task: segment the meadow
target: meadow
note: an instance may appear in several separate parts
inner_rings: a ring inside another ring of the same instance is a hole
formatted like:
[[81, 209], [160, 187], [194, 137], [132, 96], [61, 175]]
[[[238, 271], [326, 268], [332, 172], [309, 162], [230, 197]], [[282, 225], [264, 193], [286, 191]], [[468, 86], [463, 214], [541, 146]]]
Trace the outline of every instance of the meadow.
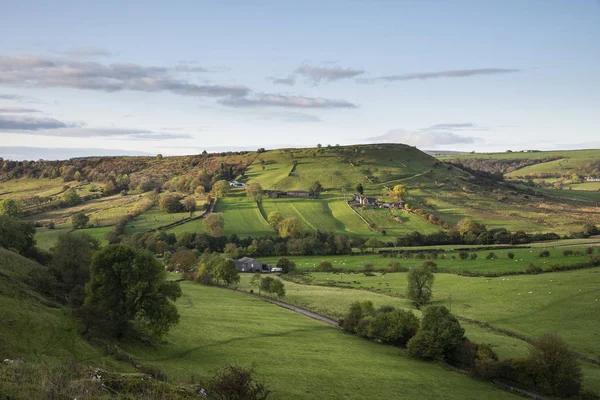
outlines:
[[339, 399], [384, 398], [418, 398], [475, 399], [479, 398], [502, 399], [515, 398], [511, 394], [498, 390], [488, 383], [480, 382], [436, 364], [417, 361], [407, 357], [402, 350], [368, 341], [345, 333], [338, 329], [273, 305], [235, 293], [185, 282], [182, 285], [184, 296], [177, 302], [182, 321], [168, 335], [168, 344], [155, 347], [128, 345], [124, 348], [137, 360], [148, 365], [154, 365], [166, 371], [172, 379], [198, 380], [207, 378], [217, 369], [232, 363], [247, 367], [256, 362], [259, 378], [267, 382], [273, 392], [273, 399], [308, 398]]
[[[460, 273], [469, 272], [487, 274], [495, 274], [523, 272], [532, 264], [536, 265], [544, 270], [549, 270], [551, 265], [565, 265], [588, 262], [587, 247], [573, 247], [563, 248], [541, 247], [533, 248], [505, 248], [488, 250], [468, 251], [469, 258], [475, 253], [478, 258], [461, 260], [458, 251], [445, 250], [432, 260], [425, 253], [421, 259], [417, 253], [408, 258], [398, 255], [398, 257], [386, 257], [382, 254], [323, 256], [291, 256], [287, 257], [296, 263], [297, 271], [308, 272], [314, 272], [320, 262], [330, 262], [334, 268], [351, 271], [363, 270], [365, 266], [370, 265], [377, 270], [390, 268], [390, 262], [398, 262], [401, 267], [411, 268], [421, 264], [426, 261], [434, 262], [440, 272], [456, 272]], [[261, 262], [275, 265], [280, 257], [260, 257]], [[418, 251], [418, 249], [430, 250], [438, 247], [403, 248]], [[600, 246], [595, 246], [592, 251], [595, 255], [600, 254]], [[541, 252], [549, 251], [549, 257], [540, 257]], [[573, 255], [564, 255], [564, 250], [573, 251]], [[495, 258], [488, 260], [489, 253], [494, 253]], [[508, 253], [512, 253], [514, 258], [509, 258]]]

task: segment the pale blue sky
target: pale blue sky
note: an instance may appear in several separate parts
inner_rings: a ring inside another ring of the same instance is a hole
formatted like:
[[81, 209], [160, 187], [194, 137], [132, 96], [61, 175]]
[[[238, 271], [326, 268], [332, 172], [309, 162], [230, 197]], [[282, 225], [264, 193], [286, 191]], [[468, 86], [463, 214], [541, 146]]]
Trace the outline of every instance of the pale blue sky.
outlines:
[[552, 0], [452, 1], [448, 0], [314, 1], [168, 1], [39, 2], [18, 0], [2, 2], [0, 11], [0, 156], [18, 155], [1, 147], [71, 148], [119, 150], [169, 154], [197, 153], [205, 149], [246, 148], [364, 143], [377, 141], [409, 143], [423, 149], [477, 150], [482, 151], [528, 148], [600, 148], [600, 2], [596, 0]]

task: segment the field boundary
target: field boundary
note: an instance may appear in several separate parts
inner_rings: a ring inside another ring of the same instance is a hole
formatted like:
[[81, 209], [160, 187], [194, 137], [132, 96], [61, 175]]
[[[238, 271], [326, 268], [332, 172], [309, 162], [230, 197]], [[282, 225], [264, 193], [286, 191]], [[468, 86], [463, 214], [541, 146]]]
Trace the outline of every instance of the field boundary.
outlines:
[[353, 213], [359, 217], [367, 226], [371, 231], [375, 232], [377, 231], [373, 229], [368, 221], [359, 213], [350, 205], [348, 201], [345, 201], [346, 205], [351, 209]]

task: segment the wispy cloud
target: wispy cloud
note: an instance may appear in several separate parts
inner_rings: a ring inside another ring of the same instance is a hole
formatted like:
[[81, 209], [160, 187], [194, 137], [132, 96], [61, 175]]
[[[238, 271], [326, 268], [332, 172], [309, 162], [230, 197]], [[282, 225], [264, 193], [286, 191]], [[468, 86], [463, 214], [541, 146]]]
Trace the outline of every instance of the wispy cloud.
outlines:
[[298, 123], [316, 123], [324, 121], [320, 117], [313, 115], [297, 112], [276, 112], [266, 113], [259, 118], [270, 120], [276, 120], [285, 122]]
[[471, 123], [463, 123], [461, 124], [439, 124], [426, 128], [416, 130], [396, 129], [391, 130], [384, 134], [376, 137], [367, 138], [366, 141], [377, 143], [402, 143], [424, 148], [436, 148], [441, 146], [477, 143], [481, 138], [470, 136], [466, 136], [453, 131], [470, 130], [478, 125]]
[[418, 73], [413, 73], [394, 75], [383, 76], [363, 79], [358, 79], [357, 82], [362, 83], [374, 83], [378, 81], [382, 81], [391, 82], [396, 81], [419, 80], [450, 78], [462, 78], [483, 75], [491, 75], [517, 73], [522, 71], [519, 69], [497, 68], [484, 68], [482, 69], [474, 69], [452, 70]]
[[352, 78], [364, 74], [364, 70], [350, 68], [336, 67], [321, 67], [305, 64], [298, 68], [295, 72], [310, 79], [316, 84], [321, 83], [321, 81], [331, 82], [343, 79]]
[[442, 130], [451, 131], [480, 131], [489, 130], [489, 128], [481, 126], [477, 124], [473, 123], [445, 123], [441, 124], [437, 124], [426, 128], [421, 129], [421, 131], [438, 131]]
[[76, 47], [58, 53], [71, 57], [79, 57], [83, 58], [94, 57], [113, 57], [114, 53], [104, 49], [93, 47]]
[[20, 56], [14, 57], [0, 56], [0, 84], [7, 85], [29, 87], [61, 87], [112, 92], [125, 90], [149, 92], [170, 92], [178, 95], [211, 97], [238, 96], [246, 96], [251, 90], [245, 86], [236, 84], [207, 84], [201, 85], [174, 77], [172, 73], [183, 66], [172, 68], [143, 66], [132, 63], [124, 63], [102, 64], [97, 62], [65, 60], [36, 56]]
[[26, 96], [22, 96], [13, 94], [0, 93], [0, 99], [5, 100], [10, 100], [22, 103], [38, 103], [42, 102], [38, 99], [33, 97]]
[[0, 115], [0, 131], [34, 131], [63, 128], [69, 127], [70, 125], [66, 123], [50, 117], [36, 117], [16, 115]]
[[30, 108], [20, 107], [0, 107], [0, 114], [5, 113], [19, 114], [28, 113], [38, 113], [41, 111], [39, 110]]
[[0, 131], [4, 130], [14, 132], [19, 129], [23, 133], [31, 133], [29, 131], [36, 131], [35, 134], [44, 136], [77, 138], [108, 138], [128, 140], [157, 140], [188, 139], [192, 137], [187, 134], [180, 134], [161, 132], [155, 132], [150, 130], [119, 128], [98, 128], [68, 125], [60, 122], [55, 125], [48, 124], [45, 126], [41, 124], [29, 127], [23, 124], [16, 127], [12, 126], [3, 127], [2, 122], [2, 117], [0, 117]]
[[297, 108], [319, 108], [323, 109], [346, 108], [356, 108], [356, 105], [345, 100], [340, 100], [321, 98], [315, 98], [299, 96], [292, 96], [277, 94], [257, 94], [246, 97], [231, 98], [226, 98], [218, 101], [224, 105], [234, 107], [274, 107]]
[[275, 84], [283, 85], [292, 86], [296, 83], [296, 79], [294, 75], [290, 75], [287, 77], [283, 78], [279, 78], [271, 77], [267, 78]]

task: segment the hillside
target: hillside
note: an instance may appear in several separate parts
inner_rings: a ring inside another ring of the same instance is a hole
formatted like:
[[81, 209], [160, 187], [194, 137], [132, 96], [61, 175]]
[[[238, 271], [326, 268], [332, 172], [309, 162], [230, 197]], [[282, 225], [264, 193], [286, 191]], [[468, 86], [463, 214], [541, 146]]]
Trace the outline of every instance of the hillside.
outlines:
[[[167, 193], [194, 197], [200, 209], [208, 201], [206, 195], [217, 180], [236, 180], [247, 183], [259, 183], [264, 190], [307, 190], [314, 181], [319, 181], [324, 189], [318, 199], [302, 198], [264, 199], [258, 204], [246, 197], [244, 189], [234, 189], [230, 196], [217, 199], [215, 211], [222, 213], [225, 221], [225, 233], [257, 237], [276, 233], [265, 222], [269, 213], [275, 211], [298, 220], [305, 231], [329, 231], [339, 235], [364, 237], [402, 236], [414, 232], [429, 233], [455, 226], [459, 220], [469, 217], [492, 228], [505, 228], [511, 231], [568, 233], [579, 231], [585, 222], [600, 223], [600, 215], [594, 183], [581, 183], [569, 190], [556, 190], [548, 186], [535, 188], [510, 179], [531, 169], [562, 166], [566, 172], [593, 164], [600, 154], [596, 151], [447, 155], [434, 158], [413, 147], [399, 144], [381, 144], [302, 149], [284, 149], [252, 152], [209, 154], [180, 157], [106, 157], [82, 158], [62, 161], [13, 162], [4, 160], [0, 175], [0, 199], [16, 199], [22, 201], [25, 217], [38, 225], [37, 241], [42, 248], [50, 248], [58, 233], [72, 230], [70, 217], [83, 212], [91, 218], [85, 230], [105, 243], [106, 236], [125, 218], [133, 218], [126, 224], [125, 235], [157, 229], [176, 221], [188, 221], [189, 212], [166, 214], [158, 208], [159, 197]], [[412, 211], [375, 208], [349, 207], [347, 203], [359, 182], [363, 185], [365, 195], [387, 201], [389, 189], [400, 183], [408, 189], [407, 201]], [[504, 173], [506, 183], [468, 172], [456, 162], [474, 160], [481, 166], [484, 158], [490, 167]], [[170, 228], [169, 232], [204, 232], [202, 221], [198, 219]], [[64, 196], [71, 189], [80, 195], [82, 202], [76, 205], [64, 204]], [[521, 164], [523, 169], [510, 169]], [[443, 162], [452, 161], [454, 166]]]

